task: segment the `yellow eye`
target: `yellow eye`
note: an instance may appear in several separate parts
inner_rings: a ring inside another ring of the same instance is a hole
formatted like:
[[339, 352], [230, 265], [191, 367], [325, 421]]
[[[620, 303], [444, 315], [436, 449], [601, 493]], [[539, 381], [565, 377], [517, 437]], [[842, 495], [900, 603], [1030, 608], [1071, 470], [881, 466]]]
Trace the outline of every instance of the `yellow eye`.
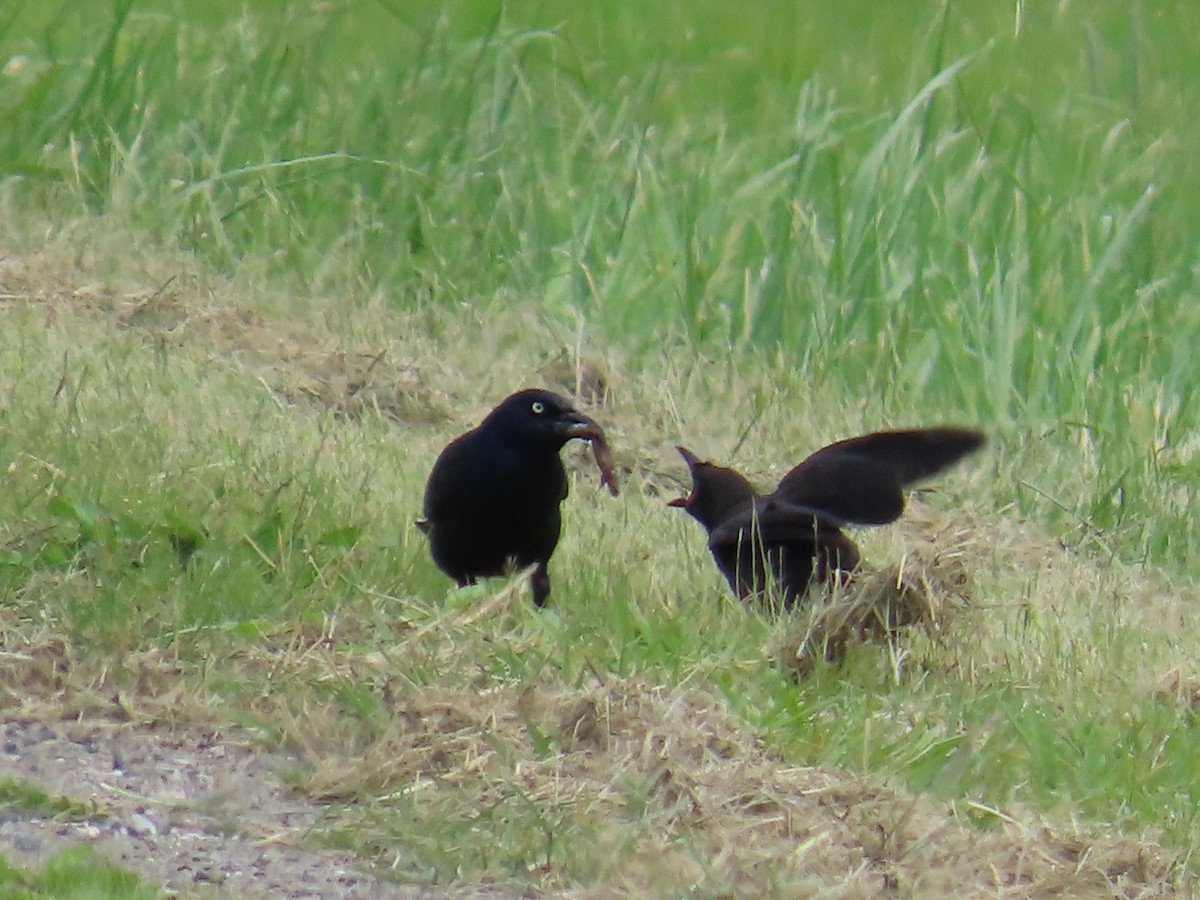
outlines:
[[540, 401], [533, 401], [531, 407], [532, 411], [535, 415], [539, 415], [543, 414], [545, 410], [545, 405]]

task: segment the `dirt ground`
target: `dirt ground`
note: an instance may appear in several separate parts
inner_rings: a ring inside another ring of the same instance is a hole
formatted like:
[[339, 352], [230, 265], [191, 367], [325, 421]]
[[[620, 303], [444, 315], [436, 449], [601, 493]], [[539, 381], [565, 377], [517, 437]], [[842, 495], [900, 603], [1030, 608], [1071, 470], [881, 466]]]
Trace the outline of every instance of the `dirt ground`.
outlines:
[[98, 721], [61, 723], [11, 719], [0, 725], [0, 776], [35, 784], [53, 796], [63, 796], [90, 808], [91, 814], [61, 818], [23, 811], [0, 812], [0, 853], [20, 867], [36, 868], [54, 853], [85, 841], [93, 846], [100, 857], [140, 874], [146, 881], [183, 896], [210, 895], [249, 898], [422, 898], [499, 896], [482, 891], [450, 893], [436, 887], [391, 884], [363, 871], [351, 854], [307, 847], [306, 834], [322, 815], [322, 808], [289, 789], [279, 776], [298, 761], [280, 752], [253, 747], [250, 736], [208, 731], [172, 731]]

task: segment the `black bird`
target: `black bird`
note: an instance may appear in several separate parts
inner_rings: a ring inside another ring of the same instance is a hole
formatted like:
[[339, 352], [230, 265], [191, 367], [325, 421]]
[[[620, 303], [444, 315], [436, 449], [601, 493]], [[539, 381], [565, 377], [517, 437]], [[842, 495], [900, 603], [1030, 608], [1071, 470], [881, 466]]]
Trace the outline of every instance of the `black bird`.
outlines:
[[[567, 399], [545, 390], [526, 389], [507, 397], [475, 428], [453, 440], [438, 456], [427, 482], [423, 506], [424, 519], [416, 523], [429, 536], [432, 555], [438, 567], [462, 586], [474, 583], [478, 578], [505, 574], [513, 569], [536, 564], [531, 580], [533, 601], [543, 607], [551, 590], [547, 564], [559, 540], [561, 525], [560, 505], [568, 493], [568, 480], [558, 451], [573, 437], [591, 440], [599, 461], [601, 448], [605, 448], [603, 430], [592, 419], [576, 411]], [[606, 482], [615, 493], [610, 471], [606, 472]]]
[[792, 606], [812, 584], [845, 577], [859, 565], [860, 555], [855, 543], [840, 530], [846, 524], [879, 525], [896, 520], [905, 509], [904, 488], [941, 471], [985, 443], [984, 434], [972, 429], [948, 427], [872, 433], [832, 444], [818, 450], [786, 474], [772, 494], [761, 495], [747, 479], [734, 470], [702, 461], [684, 447], [677, 448], [690, 468], [693, 484], [690, 496], [671, 501], [668, 505], [684, 509], [708, 531], [710, 552], [735, 593], [743, 599], [767, 590], [769, 570], [786, 607]]

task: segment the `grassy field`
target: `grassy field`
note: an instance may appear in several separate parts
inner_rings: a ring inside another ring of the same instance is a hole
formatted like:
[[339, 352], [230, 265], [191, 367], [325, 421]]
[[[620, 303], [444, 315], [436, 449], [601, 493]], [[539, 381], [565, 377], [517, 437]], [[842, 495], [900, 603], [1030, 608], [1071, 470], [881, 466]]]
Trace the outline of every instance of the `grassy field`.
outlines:
[[[1190, 611], [1197, 592], [1197, 239], [1200, 233], [1199, 14], [1190, 4], [765, 3], [752, 15], [715, 3], [614, 4], [348, 3], [197, 4], [116, 1], [103, 10], [26, 3], [0, 11], [0, 472], [0, 600], [5, 706], [47, 716], [121, 711], [137, 721], [246, 724], [306, 754], [296, 785], [332, 808], [319, 840], [351, 848], [393, 878], [553, 891], [755, 894], [894, 883], [912, 893], [1000, 890], [974, 867], [935, 866], [937, 845], [992, 848], [1014, 832], [1056, 834], [1055, 860], [1079, 840], [1102, 882], [1169, 890], [1194, 872], [1200, 632]], [[945, 479], [897, 526], [861, 536], [870, 561], [921, 575], [946, 613], [941, 631], [852, 647], [845, 664], [791, 675], [797, 623], [760, 618], [729, 599], [693, 522], [664, 507], [686, 479], [676, 442], [768, 482], [821, 444], [868, 428], [946, 421], [979, 424], [992, 438], [988, 451]], [[519, 582], [450, 591], [411, 523], [436, 451], [513, 389], [536, 382], [573, 394], [608, 428], [627, 487], [619, 501], [602, 495], [580, 450], [548, 612], [533, 611]], [[848, 833], [802, 821], [796, 798], [833, 797]], [[1005, 888], [1045, 889], [1035, 866]]]

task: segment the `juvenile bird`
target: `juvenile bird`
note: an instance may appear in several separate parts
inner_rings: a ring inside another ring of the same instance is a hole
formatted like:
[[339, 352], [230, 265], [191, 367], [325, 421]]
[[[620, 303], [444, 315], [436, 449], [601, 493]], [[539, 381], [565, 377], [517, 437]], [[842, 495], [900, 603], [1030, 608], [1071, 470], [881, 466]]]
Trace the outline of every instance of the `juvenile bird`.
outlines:
[[860, 555], [855, 543], [840, 530], [846, 524], [880, 525], [896, 520], [905, 508], [904, 488], [943, 470], [986, 442], [983, 433], [970, 429], [947, 427], [873, 433], [833, 443], [812, 454], [785, 475], [774, 492], [763, 496], [737, 471], [700, 460], [683, 446], [677, 448], [690, 468], [693, 485], [690, 496], [671, 501], [668, 505], [684, 509], [708, 531], [711, 554], [733, 590], [742, 599], [766, 591], [769, 571], [786, 607], [793, 606], [812, 584], [843, 577], [859, 565]]
[[[425, 489], [422, 519], [416, 523], [429, 537], [432, 556], [438, 567], [462, 586], [474, 583], [478, 578], [505, 574], [513, 568], [537, 564], [530, 581], [535, 605], [543, 607], [551, 590], [547, 564], [560, 538], [562, 502], [568, 494], [568, 481], [559, 452], [565, 443], [575, 437], [591, 441], [599, 462], [602, 448], [607, 458], [603, 429], [590, 418], [576, 411], [567, 399], [545, 390], [525, 389], [506, 398], [475, 428], [451, 441], [436, 459]], [[604, 482], [616, 493], [611, 470], [602, 466]]]

